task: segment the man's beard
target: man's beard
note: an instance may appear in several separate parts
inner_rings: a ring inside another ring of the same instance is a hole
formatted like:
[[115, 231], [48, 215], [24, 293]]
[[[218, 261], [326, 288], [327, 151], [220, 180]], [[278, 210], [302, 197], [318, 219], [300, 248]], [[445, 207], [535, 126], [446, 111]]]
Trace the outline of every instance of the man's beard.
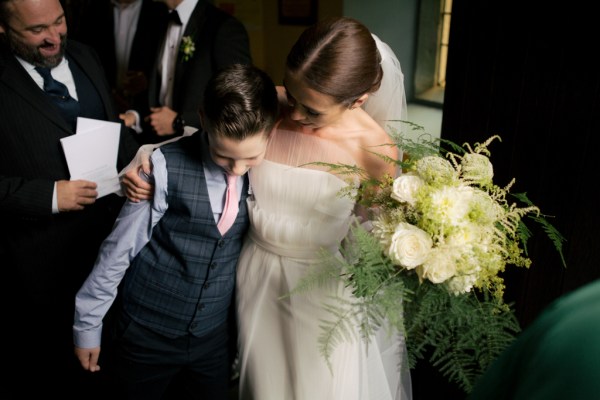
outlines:
[[39, 50], [39, 46], [31, 46], [22, 42], [12, 34], [10, 30], [7, 30], [5, 34], [5, 40], [13, 53], [17, 56], [37, 67], [55, 68], [61, 62], [65, 52], [67, 41], [67, 34], [60, 35], [60, 50], [56, 55], [47, 57], [42, 55]]

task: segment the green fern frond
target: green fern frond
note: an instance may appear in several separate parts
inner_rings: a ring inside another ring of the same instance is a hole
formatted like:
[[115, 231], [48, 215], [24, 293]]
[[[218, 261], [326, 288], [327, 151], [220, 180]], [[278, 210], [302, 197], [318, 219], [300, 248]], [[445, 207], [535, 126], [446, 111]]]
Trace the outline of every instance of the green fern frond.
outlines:
[[325, 359], [330, 370], [332, 370], [331, 359], [332, 354], [337, 345], [345, 341], [353, 341], [357, 339], [355, 329], [356, 320], [354, 316], [354, 311], [352, 305], [347, 303], [346, 299], [336, 298], [336, 303], [333, 304], [329, 303], [324, 305], [325, 310], [331, 314], [332, 319], [326, 320], [321, 320], [320, 326], [322, 333], [318, 339], [319, 349]]
[[[519, 325], [513, 313], [491, 297], [481, 300], [476, 296], [458, 296], [450, 294], [439, 286], [424, 282], [418, 288], [411, 303], [405, 303], [404, 316], [406, 323], [406, 339], [410, 365], [413, 369], [418, 361], [427, 358], [450, 382], [454, 382], [465, 391], [469, 392], [476, 378], [481, 375], [493, 360], [509, 345], [520, 330]], [[418, 304], [413, 303], [418, 298]]]
[[563, 250], [563, 244], [566, 240], [562, 234], [551, 224], [544, 218], [540, 216], [530, 215], [529, 218], [540, 224], [542, 228], [548, 237], [552, 242], [555, 248], [559, 254], [562, 263], [565, 268], [567, 267], [566, 261], [564, 257]]
[[367, 177], [365, 170], [353, 164], [339, 164], [323, 162], [309, 162], [311, 163], [302, 164], [298, 167], [303, 167], [312, 165], [317, 166], [326, 167], [331, 172], [341, 175], [349, 175], [361, 177], [366, 179]]
[[526, 256], [528, 256], [528, 249], [527, 244], [528, 240], [532, 237], [532, 233], [528, 227], [524, 224], [522, 220], [521, 219], [518, 223], [517, 232], [519, 239], [523, 246], [523, 250], [524, 250]]
[[309, 267], [304, 277], [299, 281], [295, 287], [286, 294], [280, 297], [280, 299], [286, 298], [296, 294], [305, 293], [317, 287], [321, 287], [333, 281], [337, 281], [341, 278], [347, 264], [343, 259], [335, 256], [330, 251], [321, 250], [320, 253], [323, 263], [318, 265], [313, 265]]
[[[567, 265], [564, 257], [563, 250], [563, 244], [567, 239], [551, 224], [548, 221], [544, 216], [540, 214], [536, 215], [531, 214], [526, 216], [531, 219], [540, 225], [542, 229], [553, 244], [561, 259], [562, 264], [566, 269]], [[534, 206], [531, 200], [527, 196], [526, 192], [521, 193], [511, 193], [517, 200], [522, 202], [529, 206]], [[524, 251], [527, 251], [526, 246]], [[528, 239], [531, 235], [529, 233]]]

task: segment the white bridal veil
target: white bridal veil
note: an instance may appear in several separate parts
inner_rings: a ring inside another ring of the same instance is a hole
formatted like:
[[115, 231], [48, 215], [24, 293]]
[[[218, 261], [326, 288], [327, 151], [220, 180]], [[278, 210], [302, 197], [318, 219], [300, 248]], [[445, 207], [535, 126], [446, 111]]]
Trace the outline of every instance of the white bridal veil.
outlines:
[[381, 56], [381, 64], [383, 71], [383, 77], [380, 88], [374, 93], [369, 96], [362, 108], [389, 133], [396, 132], [401, 132], [403, 124], [399, 120], [407, 121], [407, 105], [404, 84], [404, 78], [400, 63], [393, 51], [388, 45], [380, 40], [377, 36], [373, 34], [376, 44]]
[[[407, 104], [404, 86], [404, 78], [400, 63], [392, 49], [375, 35], [373, 35], [381, 56], [381, 64], [383, 71], [383, 78], [379, 89], [369, 96], [362, 108], [391, 135], [400, 134], [406, 125], [402, 121], [407, 121]], [[380, 327], [374, 339], [379, 350], [379, 356], [386, 372], [386, 377], [369, 377], [370, 382], [379, 382], [383, 387], [387, 387], [394, 400], [407, 400], [412, 399], [412, 387], [404, 337], [398, 333], [389, 334], [386, 327]]]

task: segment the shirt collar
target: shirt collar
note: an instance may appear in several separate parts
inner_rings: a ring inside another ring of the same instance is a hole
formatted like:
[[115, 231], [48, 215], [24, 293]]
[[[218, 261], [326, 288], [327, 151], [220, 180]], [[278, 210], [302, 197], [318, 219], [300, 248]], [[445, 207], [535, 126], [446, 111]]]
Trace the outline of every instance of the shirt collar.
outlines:
[[[36, 68], [34, 65], [15, 55], [16, 58], [19, 62], [25, 69], [28, 73], [30, 73], [35, 72], [35, 68]], [[67, 63], [66, 56], [63, 56], [63, 57], [60, 63], [55, 67], [50, 70], [58, 69], [62, 69], [66, 67]]]
[[186, 27], [191, 17], [191, 15], [195, 8], [199, 0], [183, 0], [175, 9], [178, 13], [183, 26]]
[[130, 3], [122, 3], [116, 0], [111, 0], [111, 2], [115, 7], [123, 9], [136, 5], [141, 5], [142, 0], [135, 0]]

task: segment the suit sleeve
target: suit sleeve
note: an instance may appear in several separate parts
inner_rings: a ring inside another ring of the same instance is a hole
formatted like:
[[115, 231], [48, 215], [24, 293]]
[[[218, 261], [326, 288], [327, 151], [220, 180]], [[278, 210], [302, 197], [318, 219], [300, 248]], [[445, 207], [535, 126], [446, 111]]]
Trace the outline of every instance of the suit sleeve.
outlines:
[[31, 218], [44, 217], [50, 217], [52, 214], [52, 199], [55, 181], [48, 179], [30, 179], [22, 177], [9, 177], [0, 175], [0, 210], [4, 213], [10, 214], [13, 216], [22, 216]]
[[[222, 12], [218, 11], [209, 13], [206, 24], [202, 30], [202, 34], [205, 35], [204, 43], [210, 43], [210, 55], [211, 61], [208, 67], [210, 72], [213, 73], [224, 67], [237, 63], [246, 64], [252, 64], [250, 48], [249, 37], [245, 27], [240, 21]], [[187, 124], [196, 127], [202, 126], [201, 125], [197, 106], [192, 109], [185, 109], [181, 110], [183, 117]], [[203, 46], [200, 42], [196, 46]]]
[[213, 57], [215, 61], [215, 70], [235, 63], [248, 64], [252, 63], [249, 40], [248, 34], [244, 26], [239, 20], [232, 18], [226, 18], [218, 28], [215, 34], [213, 50]]
[[132, 130], [128, 128], [123, 124], [121, 124], [120, 140], [119, 147], [117, 164], [117, 168], [119, 171], [129, 164], [136, 154], [140, 146], [138, 142], [134, 138], [134, 134]]

